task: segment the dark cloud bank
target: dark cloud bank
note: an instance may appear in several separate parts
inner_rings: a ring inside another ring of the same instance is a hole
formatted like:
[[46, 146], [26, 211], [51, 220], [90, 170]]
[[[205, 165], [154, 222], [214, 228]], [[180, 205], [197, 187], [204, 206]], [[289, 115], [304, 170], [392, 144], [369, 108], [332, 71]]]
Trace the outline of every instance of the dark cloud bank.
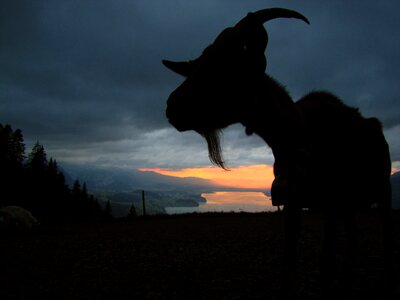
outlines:
[[[222, 29], [235, 23], [248, 12], [266, 7], [278, 6], [299, 10], [311, 20], [310, 26], [291, 20], [275, 20], [266, 25], [271, 40], [266, 53], [269, 73], [285, 85], [295, 100], [313, 89], [326, 89], [334, 92], [350, 105], [359, 107], [365, 116], [376, 116], [383, 122], [394, 160], [400, 160], [400, 146], [398, 138], [400, 131], [400, 86], [397, 81], [400, 76], [400, 19], [400, 2], [396, 1], [233, 1], [49, 1], [8, 1], [2, 1], [0, 12], [0, 122], [8, 123], [23, 130], [28, 144], [39, 139], [53, 156], [62, 161], [120, 166], [145, 167], [189, 167], [209, 164], [204, 142], [193, 133], [178, 134], [168, 125], [164, 116], [165, 102], [170, 92], [183, 80], [162, 67], [161, 59], [190, 59], [200, 54]], [[224, 141], [227, 159], [233, 164], [272, 163], [272, 155], [259, 138], [246, 137], [239, 126], [235, 126], [226, 133]]]

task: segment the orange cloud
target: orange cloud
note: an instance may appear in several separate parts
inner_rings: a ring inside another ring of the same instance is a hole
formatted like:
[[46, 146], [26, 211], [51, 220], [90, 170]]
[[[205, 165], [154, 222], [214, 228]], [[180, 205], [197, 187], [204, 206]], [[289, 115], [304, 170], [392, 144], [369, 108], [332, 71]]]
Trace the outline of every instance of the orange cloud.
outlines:
[[139, 171], [149, 171], [168, 176], [180, 177], [181, 178], [193, 177], [210, 180], [214, 184], [218, 186], [225, 187], [248, 189], [256, 189], [263, 190], [270, 189], [274, 177], [273, 174], [273, 167], [269, 165], [260, 165], [240, 166], [235, 168], [231, 168], [227, 171], [217, 167], [192, 168], [178, 169], [146, 168], [139, 169]]

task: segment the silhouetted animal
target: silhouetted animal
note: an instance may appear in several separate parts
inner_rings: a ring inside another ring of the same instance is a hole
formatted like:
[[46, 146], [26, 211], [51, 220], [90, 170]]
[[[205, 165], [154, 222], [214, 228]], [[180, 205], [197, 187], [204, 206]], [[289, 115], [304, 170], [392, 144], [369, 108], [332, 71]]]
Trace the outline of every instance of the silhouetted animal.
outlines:
[[296, 102], [292, 100], [285, 88], [264, 72], [267, 64], [264, 54], [268, 41], [268, 35], [262, 23], [277, 18], [296, 18], [308, 23], [307, 18], [297, 12], [279, 8], [272, 8], [250, 13], [233, 27], [226, 28], [216, 39], [197, 59], [183, 62], [162, 61], [166, 67], [186, 77], [185, 81], [171, 94], [167, 102], [166, 116], [171, 124], [179, 131], [194, 130], [207, 139], [210, 161], [225, 169], [219, 139], [220, 130], [234, 123], [241, 123], [245, 128], [247, 134], [257, 133], [271, 148], [275, 157], [274, 170], [275, 177], [271, 192], [274, 205], [284, 205], [286, 243], [285, 248], [287, 273], [294, 268], [296, 253], [296, 240], [298, 235], [301, 208], [321, 209], [325, 215], [327, 237], [324, 242], [322, 270], [330, 280], [332, 275], [334, 234], [336, 222], [341, 218], [348, 227], [348, 249], [354, 249], [356, 232], [354, 215], [357, 209], [370, 207], [375, 202], [386, 214], [390, 211], [391, 195], [390, 177], [391, 163], [388, 146], [383, 135], [380, 122], [374, 118], [363, 118], [357, 109], [349, 107], [331, 93], [320, 91], [310, 93]]
[[26, 229], [30, 230], [34, 226], [39, 225], [39, 221], [32, 215], [30, 211], [18, 206], [7, 206], [0, 209], [0, 226], [6, 228], [13, 228]]

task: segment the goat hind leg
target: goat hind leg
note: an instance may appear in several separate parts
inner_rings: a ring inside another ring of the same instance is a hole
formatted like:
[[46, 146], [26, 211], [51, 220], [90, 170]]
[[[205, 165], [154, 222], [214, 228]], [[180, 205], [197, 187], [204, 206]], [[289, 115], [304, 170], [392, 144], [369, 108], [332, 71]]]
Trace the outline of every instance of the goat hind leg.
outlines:
[[359, 230], [356, 219], [356, 214], [354, 210], [350, 210], [345, 213], [344, 219], [345, 233], [345, 252], [344, 271], [343, 278], [342, 287], [347, 294], [350, 288], [354, 281], [354, 268], [356, 267], [358, 247], [358, 242]]
[[322, 291], [324, 299], [330, 299], [333, 295], [334, 290], [335, 286], [336, 272], [336, 257], [337, 235], [337, 217], [337, 213], [329, 211], [324, 213], [324, 230], [322, 243], [321, 264], [321, 277]]
[[391, 206], [391, 187], [387, 187], [387, 195], [383, 195], [384, 202], [378, 203], [378, 207], [382, 221], [383, 254], [384, 256], [383, 263], [382, 290], [384, 290], [388, 297], [391, 295], [395, 286], [395, 273], [393, 265], [393, 251], [394, 247], [393, 232], [393, 224]]

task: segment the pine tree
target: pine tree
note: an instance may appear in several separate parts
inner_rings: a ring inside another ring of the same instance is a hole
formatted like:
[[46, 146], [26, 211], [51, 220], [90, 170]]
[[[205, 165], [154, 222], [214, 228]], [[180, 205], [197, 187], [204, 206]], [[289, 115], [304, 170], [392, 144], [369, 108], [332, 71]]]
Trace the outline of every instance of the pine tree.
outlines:
[[75, 197], [79, 198], [81, 195], [81, 187], [80, 183], [78, 179], [76, 179], [73, 184], [72, 191], [72, 196]]
[[21, 168], [23, 163], [23, 161], [25, 158], [25, 145], [23, 142], [23, 135], [21, 130], [20, 129], [16, 129], [13, 133], [11, 137], [11, 148], [12, 160], [16, 163], [17, 167]]
[[106, 203], [105, 210], [105, 214], [106, 218], [111, 218], [109, 219], [113, 218], [112, 215], [112, 209], [110, 200], [109, 199]]
[[81, 186], [79, 180], [75, 181], [71, 190], [67, 185], [64, 174], [59, 171], [57, 161], [52, 158], [48, 159], [44, 146], [37, 141], [33, 147], [28, 157], [27, 163], [24, 166], [25, 152], [25, 146], [22, 131], [18, 129], [14, 131], [10, 125], [4, 125], [0, 124], [0, 206], [11, 205], [18, 205], [30, 210], [42, 222], [76, 221], [93, 220], [99, 217], [106, 218], [112, 218], [111, 211], [111, 203], [107, 203], [105, 211], [93, 195], [89, 195], [86, 183]]
[[82, 219], [82, 211], [81, 190], [81, 185], [78, 179], [76, 179], [73, 184], [71, 194], [71, 199], [69, 203], [70, 213], [71, 211], [71, 216], [73, 219], [81, 221]]
[[10, 125], [4, 125], [0, 124], [0, 206], [12, 204], [17, 204], [18, 199], [22, 199], [24, 190], [22, 187], [24, 184], [23, 160], [25, 157], [25, 146], [23, 142], [23, 138], [22, 131], [18, 129], [14, 131]]
[[132, 204], [129, 210], [127, 217], [128, 220], [131, 220], [137, 217], [137, 214], [136, 209], [133, 202], [132, 203]]
[[13, 133], [12, 129], [10, 125], [5, 125], [4, 127], [1, 123], [0, 126], [0, 160], [2, 167], [2, 168], [7, 167], [8, 167], [11, 161], [10, 153], [11, 151], [11, 137]]
[[66, 183], [65, 174], [64, 176], [63, 172], [59, 172], [57, 175], [57, 184], [60, 188], [61, 189], [62, 189], [64, 194], [68, 192], [69, 190], [69, 189]]
[[58, 173], [58, 169], [57, 162], [51, 157], [48, 163], [47, 168], [47, 175], [50, 180], [55, 180], [57, 177]]
[[98, 199], [96, 198], [92, 195], [90, 195], [91, 202], [93, 203], [93, 208], [96, 216], [99, 217], [100, 217], [102, 210], [102, 208], [100, 204], [99, 203]]
[[43, 146], [37, 141], [28, 156], [28, 160], [26, 164], [26, 182], [27, 190], [25, 194], [23, 206], [32, 211], [35, 216], [39, 217], [42, 221], [48, 217], [51, 213], [50, 203], [51, 203], [49, 187], [47, 174], [48, 166], [47, 154]]
[[18, 129], [14, 131], [10, 125], [4, 125], [0, 124], [0, 160], [4, 168], [4, 164], [14, 167], [22, 167], [22, 163], [25, 157], [25, 144], [23, 143], [23, 139], [22, 130]]
[[69, 214], [67, 208], [69, 201], [69, 190], [65, 183], [65, 178], [63, 174], [58, 170], [58, 166], [57, 161], [50, 158], [47, 168], [46, 172], [45, 185], [43, 193], [44, 201], [44, 209], [46, 210], [46, 214], [52, 223], [53, 222], [65, 221], [65, 220]]
[[87, 186], [85, 181], [82, 186], [81, 195], [83, 199], [87, 200], [89, 198], [88, 195]]
[[47, 169], [48, 166], [47, 155], [43, 145], [41, 145], [38, 140], [35, 145], [34, 145], [30, 154], [29, 154], [27, 167], [32, 172], [36, 174], [37, 175], [43, 175]]

